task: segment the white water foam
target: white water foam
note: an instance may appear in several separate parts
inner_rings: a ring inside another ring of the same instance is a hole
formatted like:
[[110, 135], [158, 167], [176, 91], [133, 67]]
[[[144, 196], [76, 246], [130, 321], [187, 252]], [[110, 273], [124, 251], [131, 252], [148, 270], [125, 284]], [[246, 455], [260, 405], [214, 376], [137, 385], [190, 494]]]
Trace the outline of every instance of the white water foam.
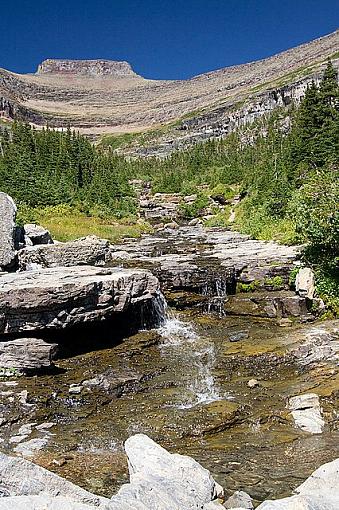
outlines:
[[212, 372], [216, 359], [215, 348], [213, 343], [208, 343], [198, 335], [191, 324], [180, 320], [174, 316], [167, 319], [164, 325], [159, 330], [163, 338], [163, 342], [162, 347], [165, 352], [170, 348], [172, 356], [174, 352], [183, 363], [191, 368], [192, 372], [192, 378], [187, 388], [192, 397], [188, 402], [184, 402], [174, 407], [181, 409], [188, 409], [197, 406], [197, 405], [225, 399], [220, 393], [216, 385]]

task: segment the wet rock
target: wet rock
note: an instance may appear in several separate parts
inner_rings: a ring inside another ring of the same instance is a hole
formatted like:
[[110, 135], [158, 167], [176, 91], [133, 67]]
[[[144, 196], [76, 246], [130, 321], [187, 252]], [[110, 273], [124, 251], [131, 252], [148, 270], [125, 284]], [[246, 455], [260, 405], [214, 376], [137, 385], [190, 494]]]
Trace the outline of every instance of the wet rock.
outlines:
[[299, 270], [297, 274], [295, 283], [296, 291], [300, 296], [307, 298], [311, 300], [313, 299], [315, 291], [315, 277], [313, 271], [309, 267], [304, 267]]
[[111, 500], [109, 506], [109, 510], [127, 510], [139, 508], [145, 510], [172, 510], [176, 509], [189, 510], [201, 508], [223, 494], [222, 489], [213, 479], [208, 471], [191, 458], [176, 454], [171, 454], [143, 434], [137, 434], [126, 441], [125, 448], [128, 459], [130, 478], [130, 483], [123, 486]]
[[319, 397], [317, 394], [312, 393], [295, 396], [289, 399], [288, 406], [289, 410], [290, 410], [296, 425], [298, 427], [306, 432], [309, 432], [313, 434], [317, 434], [322, 433], [325, 423], [321, 413]]
[[303, 329], [299, 332], [298, 337], [300, 345], [290, 351], [293, 356], [296, 357], [299, 362], [305, 365], [309, 365], [316, 362], [329, 360], [330, 361], [337, 361], [339, 358], [339, 323], [336, 319], [332, 321], [327, 321], [307, 329]]
[[242, 509], [246, 509], [250, 510], [254, 509], [252, 499], [246, 492], [242, 491], [236, 491], [233, 495], [226, 500], [224, 504], [224, 508], [229, 509], [235, 509], [237, 508]]
[[[13, 457], [0, 453], [0, 491], [4, 491], [11, 496], [48, 496], [55, 497], [61, 495], [71, 501], [99, 507], [98, 506], [108, 501], [104, 498], [94, 495], [79, 487], [65, 480], [53, 473], [24, 459], [17, 457]], [[0, 498], [0, 504], [4, 503], [7, 498]], [[17, 507], [13, 506], [11, 508], [17, 510]], [[0, 508], [6, 509], [6, 505]], [[30, 510], [30, 506], [24, 508]]]
[[225, 302], [224, 309], [229, 315], [247, 315], [255, 317], [270, 318], [276, 318], [303, 317], [307, 316], [308, 311], [305, 299], [288, 292], [278, 292], [273, 295], [257, 292], [246, 294], [238, 294], [234, 296], [229, 296]]
[[242, 408], [235, 402], [227, 400], [217, 400], [215, 401], [195, 406], [190, 409], [185, 409], [181, 416], [181, 421], [179, 418], [179, 413], [177, 417], [177, 427], [182, 430], [182, 435], [189, 437], [195, 437], [212, 435], [228, 429], [237, 423], [241, 422], [243, 418]]
[[142, 378], [143, 377], [131, 370], [125, 369], [123, 368], [119, 369], [115, 369], [109, 368], [102, 374], [100, 374], [93, 378], [88, 380], [83, 381], [82, 385], [83, 387], [92, 389], [96, 388], [108, 392], [117, 396], [121, 396], [123, 392], [129, 391], [135, 388]]
[[[21, 331], [51, 329], [62, 329], [86, 321], [90, 322], [114, 317], [118, 313], [129, 313], [129, 322], [140, 321], [140, 309], [143, 305], [154, 324], [156, 313], [161, 313], [154, 308], [159, 299], [159, 282], [152, 274], [144, 270], [122, 270], [117, 268], [103, 269], [87, 266], [69, 268], [53, 268], [13, 274], [8, 274], [0, 278], [0, 333], [16, 333]], [[133, 312], [138, 307], [139, 313]]]
[[33, 338], [20, 338], [18, 339], [11, 340], [4, 342], [0, 342], [0, 366], [3, 368], [13, 368], [25, 371], [26, 370], [39, 370], [43, 368], [49, 368], [52, 364], [57, 352], [57, 344], [52, 343], [48, 343], [41, 339]]
[[0, 191], [0, 271], [10, 269], [13, 267], [15, 260], [15, 231], [16, 207], [14, 202], [10, 196]]
[[239, 332], [234, 333], [230, 335], [229, 336], [229, 341], [232, 342], [237, 342], [249, 338], [249, 331], [241, 331]]
[[108, 241], [94, 236], [88, 236], [74, 241], [70, 241], [65, 243], [47, 244], [24, 248], [18, 252], [19, 268], [24, 271], [40, 268], [45, 268], [62, 266], [65, 267], [83, 265], [102, 265], [110, 259], [110, 246]]
[[[24, 233], [25, 237], [29, 239], [32, 245], [53, 244], [53, 240], [48, 230], [41, 226], [36, 224], [24, 224]], [[27, 240], [26, 243], [27, 245]]]
[[309, 478], [294, 491], [296, 495], [291, 497], [273, 501], [267, 501], [258, 506], [256, 510], [337, 510], [339, 507], [339, 458], [332, 462], [325, 464], [317, 469]]

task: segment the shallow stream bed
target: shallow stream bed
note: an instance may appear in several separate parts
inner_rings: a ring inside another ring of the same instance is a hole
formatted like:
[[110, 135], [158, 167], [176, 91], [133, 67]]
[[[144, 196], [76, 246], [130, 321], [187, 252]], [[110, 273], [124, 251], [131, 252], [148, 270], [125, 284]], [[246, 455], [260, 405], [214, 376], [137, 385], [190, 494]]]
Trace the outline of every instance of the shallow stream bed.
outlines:
[[[75, 355], [57, 362], [59, 373], [20, 378], [13, 387], [0, 383], [1, 392], [11, 391], [14, 395], [29, 392], [26, 401], [2, 428], [2, 449], [9, 452], [33, 439], [40, 439], [40, 449], [28, 448], [31, 459], [94, 492], [110, 496], [128, 479], [126, 461], [123, 452], [123, 441], [133, 433], [144, 432], [171, 451], [190, 455], [211, 471], [214, 476], [229, 494], [236, 490], [246, 490], [256, 501], [287, 495], [318, 466], [339, 456], [338, 403], [338, 365], [334, 362], [326, 362], [305, 366], [290, 357], [287, 352], [300, 342], [299, 330], [306, 327], [296, 325], [286, 329], [277, 326], [273, 321], [234, 317], [221, 317], [192, 310], [183, 312], [170, 312], [164, 326], [157, 330], [141, 332], [110, 348], [110, 331], [93, 332], [93, 342], [108, 346], [92, 352]], [[314, 391], [320, 395], [327, 427], [322, 434], [311, 435], [296, 428], [286, 406], [287, 397]], [[20, 438], [20, 426], [33, 424], [27, 437]], [[247, 381], [256, 378], [260, 384], [250, 389]], [[54, 423], [39, 430], [35, 426], [44, 423]]]

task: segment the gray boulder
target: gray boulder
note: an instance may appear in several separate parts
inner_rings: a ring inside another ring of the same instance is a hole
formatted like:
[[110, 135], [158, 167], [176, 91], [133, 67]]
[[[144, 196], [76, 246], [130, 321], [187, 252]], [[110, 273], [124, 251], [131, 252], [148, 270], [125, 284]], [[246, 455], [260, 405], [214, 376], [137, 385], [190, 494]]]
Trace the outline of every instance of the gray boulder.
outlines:
[[36, 245], [47, 244], [53, 244], [53, 240], [48, 230], [41, 226], [36, 224], [24, 224], [24, 232], [25, 238], [31, 242], [26, 244]]
[[295, 422], [296, 426], [305, 431], [314, 434], [322, 433], [325, 423], [321, 411], [319, 396], [313, 392], [309, 394], [305, 394], [292, 397], [289, 399], [288, 406]]
[[156, 305], [161, 305], [161, 298], [158, 279], [146, 270], [134, 270], [114, 268], [100, 268], [88, 266], [66, 267], [5, 274], [0, 279], [0, 334], [49, 329], [63, 329], [85, 321], [89, 322], [102, 320], [114, 317], [120, 313], [128, 313], [129, 324], [136, 322], [138, 327], [148, 324], [141, 324], [141, 307], [145, 312], [144, 319], [150, 318], [152, 327], [161, 314]]
[[48, 343], [41, 339], [33, 338], [20, 338], [0, 343], [0, 367], [5, 368], [15, 368], [21, 370], [46, 368], [50, 367], [57, 351], [57, 345], [53, 343]]
[[17, 210], [14, 202], [10, 196], [0, 191], [0, 271], [9, 269], [14, 265], [15, 257], [15, 226], [16, 212]]
[[108, 240], [102, 239], [95, 236], [88, 236], [77, 240], [64, 243], [50, 244], [46, 244], [29, 247], [24, 248], [18, 252], [19, 268], [23, 271], [41, 268], [57, 267], [61, 266], [65, 267], [81, 265], [102, 265], [110, 259], [110, 246]]
[[109, 510], [196, 510], [200, 509], [223, 494], [223, 490], [213, 479], [209, 472], [190, 457], [170, 453], [143, 434], [138, 434], [129, 438], [125, 444], [130, 476], [130, 483], [123, 486], [111, 500]]

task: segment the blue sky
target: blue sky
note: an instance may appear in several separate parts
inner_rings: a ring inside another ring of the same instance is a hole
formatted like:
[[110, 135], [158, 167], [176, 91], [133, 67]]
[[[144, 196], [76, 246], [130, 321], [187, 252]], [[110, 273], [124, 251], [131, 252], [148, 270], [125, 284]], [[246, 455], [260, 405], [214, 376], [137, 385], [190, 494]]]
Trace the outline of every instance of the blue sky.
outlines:
[[333, 31], [339, 27], [339, 0], [155, 0], [0, 0], [0, 67], [17, 72], [34, 72], [40, 61], [46, 58], [58, 58], [91, 59], [100, 58], [129, 61], [137, 72], [148, 78], [177, 79], [186, 78], [206, 71], [262, 58]]

